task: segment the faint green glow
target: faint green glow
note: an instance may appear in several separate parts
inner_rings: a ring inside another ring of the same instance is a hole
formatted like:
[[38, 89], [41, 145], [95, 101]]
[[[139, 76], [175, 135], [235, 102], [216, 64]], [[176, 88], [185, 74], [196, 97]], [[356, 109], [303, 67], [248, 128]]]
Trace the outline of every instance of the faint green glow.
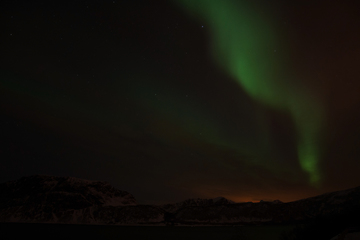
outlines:
[[309, 174], [309, 182], [314, 186], [318, 185], [321, 179], [319, 164], [319, 132], [322, 115], [322, 108], [310, 91], [297, 83], [301, 82], [301, 75], [294, 76], [289, 65], [285, 60], [286, 46], [279, 41], [278, 33], [273, 20], [252, 3], [254, 1], [207, 0], [177, 0], [189, 13], [197, 17], [204, 18], [211, 32], [212, 40], [212, 52], [214, 60], [223, 68], [255, 99], [271, 107], [289, 112], [292, 116], [298, 133], [298, 154], [301, 168]]
[[310, 174], [310, 182], [313, 186], [318, 184], [320, 180], [320, 176], [318, 173], [318, 169], [316, 164], [317, 162], [317, 156], [314, 155], [315, 152], [313, 148], [312, 150], [310, 145], [310, 147], [306, 145], [299, 145], [299, 158], [303, 161], [300, 161], [301, 167]]

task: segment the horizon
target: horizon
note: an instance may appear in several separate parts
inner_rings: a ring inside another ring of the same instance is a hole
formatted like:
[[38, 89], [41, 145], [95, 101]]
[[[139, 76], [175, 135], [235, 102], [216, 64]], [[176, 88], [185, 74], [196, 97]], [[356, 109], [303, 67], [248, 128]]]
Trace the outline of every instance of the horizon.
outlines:
[[[243, 198], [239, 198], [243, 200], [237, 201], [230, 198], [232, 197], [227, 197], [221, 196], [205, 198], [196, 197], [190, 197], [182, 200], [180, 199], [174, 202], [164, 202], [162, 201], [150, 203], [138, 202], [138, 201], [135, 195], [128, 191], [123, 189], [119, 189], [109, 182], [98, 180], [85, 179], [71, 176], [59, 176], [43, 174], [38, 174], [34, 175], [22, 176], [21, 178], [10, 180], [9, 181], [17, 181], [23, 178], [26, 178], [38, 176], [63, 178], [72, 178], [77, 179], [82, 181], [97, 182], [102, 182], [110, 184], [113, 187], [119, 190], [124, 191], [130, 194], [134, 197], [136, 202], [137, 202], [136, 205], [159, 205], [174, 204], [181, 203], [188, 200], [212, 200], [224, 198], [224, 199], [232, 201], [234, 204], [241, 203], [251, 203], [272, 202], [279, 201], [282, 203], [289, 203], [310, 198], [317, 197], [323, 195], [329, 194], [329, 193], [345, 191], [350, 190], [357, 187], [355, 187], [344, 189], [337, 190], [329, 192], [326, 192], [315, 195], [289, 201], [284, 201], [280, 199], [257, 199]], [[6, 182], [0, 182], [0, 184], [8, 182], [8, 181], [4, 181]]]

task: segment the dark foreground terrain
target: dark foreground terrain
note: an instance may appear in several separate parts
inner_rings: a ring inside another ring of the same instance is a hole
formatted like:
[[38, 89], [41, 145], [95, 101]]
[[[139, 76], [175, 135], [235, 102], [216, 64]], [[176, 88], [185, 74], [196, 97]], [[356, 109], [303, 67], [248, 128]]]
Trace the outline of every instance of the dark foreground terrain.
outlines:
[[277, 240], [283, 233], [291, 230], [294, 227], [290, 225], [282, 226], [279, 225], [275, 226], [215, 226], [217, 227], [205, 226], [190, 227], [184, 226], [171, 227], [159, 226], [120, 226], [98, 225], [82, 225], [60, 224], [19, 223], [0, 223], [1, 239], [22, 239], [25, 233], [26, 238], [36, 237], [36, 239], [100, 239], [104, 240], [109, 239], [137, 239], [176, 240], [181, 239], [198, 240], [202, 239], [207, 240], [217, 239], [226, 240], [253, 240], [257, 239], [270, 240]]
[[224, 239], [239, 239], [243, 240], [262, 239], [270, 240], [274, 239], [285, 240], [329, 240], [338, 235], [344, 240], [344, 236], [351, 232], [360, 233], [360, 187], [325, 194], [284, 204], [280, 201], [252, 203], [236, 203], [221, 197], [213, 199], [189, 199], [179, 203], [160, 205], [145, 205], [137, 204], [136, 200], [130, 193], [112, 187], [109, 183], [66, 177], [43, 176], [37, 175], [23, 178], [18, 180], [0, 183], [0, 239], [18, 239], [25, 234], [27, 238], [33, 237], [44, 239], [149, 239]]

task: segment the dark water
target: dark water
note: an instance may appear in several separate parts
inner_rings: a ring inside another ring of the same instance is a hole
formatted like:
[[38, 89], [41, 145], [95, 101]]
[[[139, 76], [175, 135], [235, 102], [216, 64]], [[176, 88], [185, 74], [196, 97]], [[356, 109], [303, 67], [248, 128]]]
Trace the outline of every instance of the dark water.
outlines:
[[41, 224], [9, 223], [0, 223], [1, 239], [23, 239], [24, 233], [27, 239], [31, 237], [46, 239], [136, 239], [177, 240], [181, 239], [198, 240], [202, 239], [207, 240], [217, 239], [226, 240], [253, 240], [257, 239], [268, 240], [278, 240], [280, 235], [284, 232], [291, 230], [293, 226], [247, 226], [221, 227], [223, 226], [213, 227], [209, 226], [205, 227], [186, 227], [178, 226], [174, 227], [154, 226], [116, 226], [82, 225]]

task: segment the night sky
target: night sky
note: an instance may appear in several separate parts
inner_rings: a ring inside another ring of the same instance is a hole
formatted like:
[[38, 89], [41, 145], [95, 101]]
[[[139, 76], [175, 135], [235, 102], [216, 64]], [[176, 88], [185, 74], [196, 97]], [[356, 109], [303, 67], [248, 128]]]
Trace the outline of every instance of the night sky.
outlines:
[[0, 182], [36, 174], [67, 176], [104, 181], [133, 194], [140, 204], [156, 204], [180, 201], [193, 197], [210, 198], [222, 196], [238, 202], [280, 199], [285, 202], [360, 185], [360, 3], [356, 1], [218, 0], [137, 0], [49, 1], [1, 0], [0, 6]]

